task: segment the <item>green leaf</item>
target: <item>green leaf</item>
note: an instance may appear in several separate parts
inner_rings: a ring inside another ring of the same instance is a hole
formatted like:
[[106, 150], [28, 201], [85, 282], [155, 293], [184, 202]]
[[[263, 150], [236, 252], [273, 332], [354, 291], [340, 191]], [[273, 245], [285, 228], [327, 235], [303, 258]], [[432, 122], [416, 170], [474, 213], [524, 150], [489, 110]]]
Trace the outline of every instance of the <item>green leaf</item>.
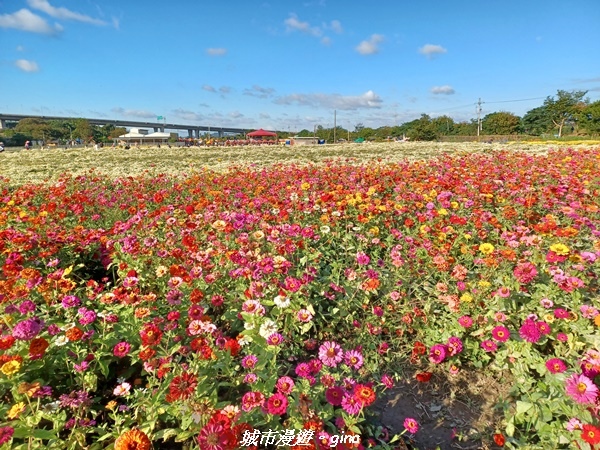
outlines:
[[56, 439], [56, 435], [54, 431], [47, 430], [41, 429], [35, 429], [37, 430], [33, 430], [32, 435], [34, 438], [39, 439], [46, 439], [44, 440], [52, 439]]
[[517, 415], [521, 415], [528, 411], [534, 406], [532, 403], [520, 401], [516, 401], [516, 411]]

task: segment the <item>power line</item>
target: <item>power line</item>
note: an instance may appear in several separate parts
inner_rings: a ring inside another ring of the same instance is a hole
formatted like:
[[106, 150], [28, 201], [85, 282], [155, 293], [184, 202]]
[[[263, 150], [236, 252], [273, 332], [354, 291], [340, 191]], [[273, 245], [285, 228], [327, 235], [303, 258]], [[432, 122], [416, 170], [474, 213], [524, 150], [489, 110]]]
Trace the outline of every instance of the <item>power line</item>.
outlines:
[[537, 97], [535, 98], [520, 99], [514, 100], [497, 101], [491, 102], [484, 102], [487, 103], [508, 103], [515, 102], [528, 101], [533, 100], [544, 99], [547, 97]]

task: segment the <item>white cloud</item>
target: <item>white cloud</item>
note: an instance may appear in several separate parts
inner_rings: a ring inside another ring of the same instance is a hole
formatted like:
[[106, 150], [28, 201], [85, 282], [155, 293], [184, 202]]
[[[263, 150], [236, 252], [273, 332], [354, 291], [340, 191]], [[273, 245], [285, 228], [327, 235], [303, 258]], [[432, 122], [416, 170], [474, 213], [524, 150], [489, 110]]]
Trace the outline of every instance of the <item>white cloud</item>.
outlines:
[[339, 20], [332, 20], [330, 24], [330, 28], [336, 33], [340, 34], [343, 33], [343, 28]]
[[430, 92], [435, 95], [443, 94], [444, 95], [451, 95], [455, 93], [455, 89], [448, 85], [444, 85], [442, 86], [435, 86], [431, 88]]
[[222, 56], [226, 54], [227, 53], [227, 49], [223, 48], [207, 48], [206, 51], [207, 54], [211, 56]]
[[37, 72], [39, 71], [39, 67], [35, 61], [33, 61], [22, 59], [20, 59], [15, 61], [15, 66], [19, 68], [21, 70], [25, 72]]
[[46, 20], [26, 9], [22, 9], [12, 14], [4, 14], [0, 15], [0, 28], [12, 28], [25, 31], [50, 35], [55, 35], [62, 31], [62, 27], [57, 24], [51, 26]]
[[322, 36], [323, 32], [319, 27], [312, 26], [307, 22], [301, 22], [295, 14], [291, 14], [289, 18], [284, 21], [287, 32], [298, 31], [317, 37]]
[[380, 108], [383, 102], [381, 98], [370, 90], [361, 95], [355, 96], [345, 96], [338, 94], [324, 94], [320, 93], [312, 94], [293, 94], [280, 97], [274, 100], [274, 103], [286, 105], [297, 104], [303, 106], [317, 107], [330, 109], [349, 110]]
[[102, 20], [90, 17], [90, 16], [72, 11], [64, 7], [54, 7], [46, 0], [27, 0], [28, 5], [32, 8], [39, 10], [55, 18], [65, 20], [72, 20], [97, 25], [106, 25], [106, 22]]
[[18, 45], [16, 48], [16, 51], [20, 52], [24, 51], [24, 47], [22, 45]]
[[327, 46], [331, 45], [331, 39], [329, 37], [325, 36], [322, 39], [321, 37], [321, 42], [322, 44]]
[[373, 34], [369, 39], [361, 42], [356, 48], [357, 52], [363, 55], [369, 55], [374, 54], [379, 52], [378, 44], [380, 44], [384, 39], [383, 35], [377, 34]]
[[213, 86], [205, 84], [205, 85], [202, 86], [202, 89], [209, 92], [216, 92], [216, 90]]
[[146, 118], [144, 119], [152, 118], [156, 118], [156, 114], [154, 112], [143, 110], [139, 110], [125, 109], [121, 107], [114, 107], [111, 111], [118, 114], [125, 116], [137, 118]]
[[173, 115], [177, 117], [185, 120], [197, 122], [202, 121], [206, 118], [201, 114], [188, 110], [180, 109], [180, 108], [172, 111]]
[[231, 87], [227, 86], [223, 86], [219, 87], [219, 92], [222, 94], [227, 94], [231, 92]]
[[270, 96], [275, 92], [275, 88], [267, 88], [256, 85], [253, 85], [251, 89], [245, 89], [244, 91], [244, 95], [252, 96], [260, 98], [266, 98]]
[[420, 51], [418, 52], [424, 55], [428, 58], [432, 58], [440, 54], [444, 54], [447, 53], [447, 49], [439, 45], [429, 44], [427, 44], [417, 50]]
[[244, 117], [244, 114], [243, 114], [238, 111], [234, 111], [229, 113], [228, 112], [228, 116], [234, 119], [238, 119]]

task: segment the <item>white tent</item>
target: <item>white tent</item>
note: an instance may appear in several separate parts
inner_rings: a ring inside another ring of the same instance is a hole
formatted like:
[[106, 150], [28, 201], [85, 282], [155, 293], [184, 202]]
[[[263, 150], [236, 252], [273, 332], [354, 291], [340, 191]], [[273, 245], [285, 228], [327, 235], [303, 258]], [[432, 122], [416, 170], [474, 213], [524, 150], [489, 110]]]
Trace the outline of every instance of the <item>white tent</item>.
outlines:
[[146, 130], [140, 130], [133, 127], [129, 132], [123, 135], [119, 136], [119, 139], [125, 141], [126, 143], [130, 143], [133, 141], [141, 144], [156, 143], [167, 143], [172, 134], [164, 132], [155, 132], [148, 134]]

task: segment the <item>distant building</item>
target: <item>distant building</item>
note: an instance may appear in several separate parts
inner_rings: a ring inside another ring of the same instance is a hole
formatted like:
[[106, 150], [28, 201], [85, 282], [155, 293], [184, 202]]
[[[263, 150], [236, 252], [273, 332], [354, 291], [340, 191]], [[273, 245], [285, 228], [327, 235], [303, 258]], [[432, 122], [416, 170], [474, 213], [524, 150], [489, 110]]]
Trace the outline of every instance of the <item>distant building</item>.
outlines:
[[319, 143], [319, 138], [315, 137], [302, 137], [294, 136], [287, 139], [290, 141], [290, 145], [294, 146], [309, 145], [318, 145]]
[[129, 132], [123, 135], [119, 136], [119, 139], [126, 142], [128, 144], [132, 143], [130, 142], [139, 143], [140, 145], [157, 144], [165, 144], [173, 137], [178, 138], [177, 133], [157, 132], [149, 133], [148, 130], [135, 128], [131, 128]]

